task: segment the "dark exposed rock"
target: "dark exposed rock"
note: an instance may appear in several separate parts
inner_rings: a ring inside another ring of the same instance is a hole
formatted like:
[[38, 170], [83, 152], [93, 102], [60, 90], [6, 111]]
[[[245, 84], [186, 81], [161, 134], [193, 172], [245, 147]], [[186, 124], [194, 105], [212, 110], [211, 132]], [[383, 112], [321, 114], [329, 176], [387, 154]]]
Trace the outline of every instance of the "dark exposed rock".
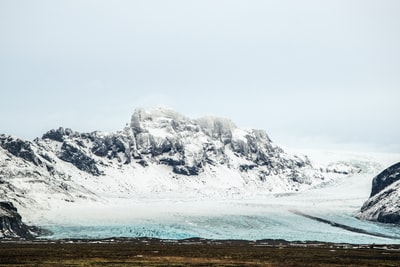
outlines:
[[106, 141], [102, 142], [100, 141], [96, 141], [93, 146], [92, 151], [94, 154], [98, 156], [103, 157], [107, 156], [108, 153], [111, 148], [108, 146]]
[[135, 135], [135, 141], [137, 145], [137, 148], [141, 154], [149, 154], [153, 157], [161, 155], [164, 153], [167, 153], [173, 151], [178, 151], [182, 150], [182, 146], [178, 140], [171, 140], [167, 138], [159, 139], [157, 139], [153, 136], [148, 133], [139, 133]]
[[171, 166], [180, 166], [185, 164], [184, 160], [180, 159], [176, 159], [167, 157], [166, 158], [162, 158], [160, 159], [160, 163], [163, 164]]
[[79, 148], [71, 144], [67, 143], [63, 143], [62, 147], [61, 148], [61, 153], [57, 156], [62, 160], [71, 163], [79, 169], [81, 170], [89, 173], [96, 176], [97, 176], [103, 173], [97, 168], [95, 160], [88, 156]]
[[372, 185], [372, 189], [370, 197], [374, 196], [380, 192], [388, 186], [397, 181], [400, 180], [400, 162], [398, 163], [393, 165], [383, 171], [373, 179]]
[[382, 213], [378, 215], [377, 221], [382, 223], [399, 224], [400, 224], [400, 213], [398, 212], [394, 213], [390, 213], [382, 214]]
[[239, 166], [239, 170], [243, 172], [244, 171], [252, 170], [254, 168], [258, 166], [254, 164], [248, 165], [243, 165], [245, 164]]
[[376, 176], [373, 180], [370, 198], [361, 206], [360, 217], [366, 219], [386, 223], [400, 224], [400, 181], [400, 162], [389, 167]]
[[173, 168], [173, 172], [177, 174], [180, 174], [188, 176], [194, 175], [198, 175], [200, 173], [201, 167], [199, 166], [174, 166]]
[[156, 145], [154, 142], [152, 145], [153, 147], [152, 156], [156, 156], [161, 155], [161, 154], [170, 152], [173, 148], [173, 144], [167, 139], [166, 138], [160, 145]]
[[146, 167], [150, 165], [147, 163], [148, 162], [142, 159], [136, 162], [139, 163], [142, 167]]
[[131, 151], [132, 149], [131, 141], [123, 136], [113, 135], [111, 136], [107, 136], [104, 138], [98, 138], [94, 141], [92, 149], [91, 149], [94, 154], [101, 157], [106, 157], [110, 159], [117, 158], [119, 162], [123, 160], [119, 157], [119, 153], [121, 153], [125, 156], [124, 163], [128, 165], [131, 161], [132, 155]]
[[35, 153], [32, 149], [31, 147], [31, 143], [27, 141], [24, 141], [20, 139], [9, 136], [1, 135], [0, 138], [0, 146], [4, 149], [5, 149], [13, 155], [17, 157], [19, 157], [31, 162], [37, 166], [42, 164], [42, 161], [37, 157]]
[[13, 238], [32, 239], [36, 237], [40, 234], [40, 229], [32, 226], [28, 226], [22, 222], [22, 219], [20, 215], [17, 210], [11, 202], [0, 202], [0, 238], [7, 239]]
[[64, 129], [65, 128], [61, 127], [57, 129], [53, 129], [45, 133], [42, 137], [42, 139], [50, 139], [55, 141], [62, 142], [64, 141], [64, 136], [70, 136], [73, 132], [72, 130], [68, 128]]

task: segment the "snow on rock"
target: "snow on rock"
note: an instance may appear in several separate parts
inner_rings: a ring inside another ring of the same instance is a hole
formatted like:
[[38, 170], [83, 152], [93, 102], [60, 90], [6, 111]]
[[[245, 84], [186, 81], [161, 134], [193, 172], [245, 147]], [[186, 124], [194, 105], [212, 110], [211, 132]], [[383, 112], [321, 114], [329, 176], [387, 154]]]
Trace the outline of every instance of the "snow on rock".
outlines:
[[370, 198], [365, 202], [361, 209], [359, 216], [364, 219], [386, 223], [391, 223], [400, 224], [400, 162], [389, 167], [383, 171], [373, 179]]
[[348, 173], [354, 170], [339, 171], [335, 168], [322, 171], [318, 168], [314, 168], [306, 156], [298, 156], [286, 153], [271, 141], [264, 130], [240, 129], [228, 119], [209, 117], [198, 119], [190, 119], [170, 109], [158, 108], [151, 110], [136, 109], [128, 126], [114, 133], [104, 133], [96, 131], [91, 133], [79, 133], [67, 128], [59, 128], [48, 132], [31, 142], [0, 134], [0, 199], [11, 201], [17, 206], [21, 213], [32, 215], [27, 219], [35, 221], [39, 215], [35, 210], [65, 207], [68, 203], [107, 202], [111, 198], [121, 198], [134, 199], [146, 195], [156, 196], [161, 194], [184, 195], [191, 197], [220, 197], [249, 196], [274, 192], [299, 191]]

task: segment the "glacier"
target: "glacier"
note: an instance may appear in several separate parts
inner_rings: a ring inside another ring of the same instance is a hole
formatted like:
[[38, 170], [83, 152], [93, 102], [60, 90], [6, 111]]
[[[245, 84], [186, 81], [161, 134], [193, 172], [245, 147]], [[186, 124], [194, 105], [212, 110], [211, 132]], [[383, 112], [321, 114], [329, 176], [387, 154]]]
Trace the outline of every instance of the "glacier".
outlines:
[[[214, 196], [201, 197], [190, 194], [173, 195], [167, 193], [156, 197], [146, 194], [135, 200], [118, 198], [108, 203], [71, 206], [49, 211], [43, 224], [54, 233], [46, 238], [99, 238], [122, 237], [150, 237], [170, 239], [178, 239], [196, 237], [215, 239], [244, 239], [249, 240], [272, 239], [284, 239], [290, 241], [310, 241], [361, 244], [400, 244], [400, 226], [361, 220], [356, 216], [362, 204], [369, 195], [371, 186], [371, 177], [383, 167], [396, 161], [400, 155], [396, 154], [376, 154], [332, 152], [308, 151], [311, 161], [316, 166], [346, 170], [343, 166], [353, 165], [359, 167], [361, 171], [320, 184], [300, 192], [285, 192], [269, 194], [224, 197]], [[352, 232], [300, 216], [291, 211], [297, 210], [310, 215], [320, 217], [334, 222], [361, 229], [369, 233], [390, 236], [390, 238]]]

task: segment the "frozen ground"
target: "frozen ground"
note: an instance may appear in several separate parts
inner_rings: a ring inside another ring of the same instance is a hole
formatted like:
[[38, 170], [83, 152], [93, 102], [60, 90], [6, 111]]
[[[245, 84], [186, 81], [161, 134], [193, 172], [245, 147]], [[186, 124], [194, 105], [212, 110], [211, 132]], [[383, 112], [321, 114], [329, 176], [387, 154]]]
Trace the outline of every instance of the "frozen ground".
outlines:
[[[361, 169], [357, 173], [337, 179], [302, 192], [294, 193], [270, 194], [241, 197], [240, 195], [228, 198], [203, 196], [190, 192], [136, 195], [129, 198], [108, 198], [106, 202], [75, 203], [32, 216], [32, 221], [54, 232], [51, 238], [102, 238], [118, 236], [131, 237], [142, 236], [164, 238], [178, 238], [199, 237], [217, 239], [246, 239], [250, 240], [261, 239], [311, 240], [332, 242], [361, 243], [400, 243], [400, 227], [358, 220], [355, 216], [363, 203], [369, 197], [372, 178], [382, 170], [393, 163], [400, 161], [400, 154], [367, 154], [305, 151], [315, 166], [323, 168], [338, 168], [342, 170], [349, 166]], [[353, 232], [299, 215], [292, 211], [298, 211], [302, 213], [373, 233], [384, 234], [393, 238], [386, 238]]]

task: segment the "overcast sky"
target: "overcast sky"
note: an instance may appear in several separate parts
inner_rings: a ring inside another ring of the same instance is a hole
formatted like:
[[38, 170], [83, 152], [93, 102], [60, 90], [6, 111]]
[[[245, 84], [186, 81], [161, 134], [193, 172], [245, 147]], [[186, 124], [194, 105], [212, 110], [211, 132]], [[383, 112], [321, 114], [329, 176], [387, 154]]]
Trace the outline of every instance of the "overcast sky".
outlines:
[[161, 1], [30, 1], [0, 0], [0, 132], [31, 140], [48, 130], [61, 126], [80, 131], [113, 131], [123, 128], [136, 107], [168, 106], [190, 117], [209, 115], [228, 117], [240, 127], [265, 129], [279, 145], [310, 148], [321, 147], [400, 152], [400, 1], [377, 0], [311, 1], [201, 0]]

